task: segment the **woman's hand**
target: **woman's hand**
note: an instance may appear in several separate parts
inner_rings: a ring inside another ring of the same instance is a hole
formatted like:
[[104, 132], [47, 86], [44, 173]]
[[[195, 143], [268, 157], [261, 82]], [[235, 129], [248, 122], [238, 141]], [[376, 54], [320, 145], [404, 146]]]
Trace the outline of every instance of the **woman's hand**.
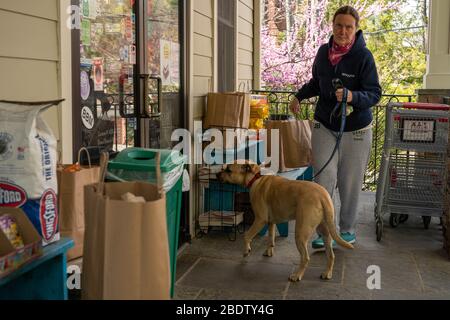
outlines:
[[[345, 89], [340, 89], [336, 90], [336, 97], [338, 102], [342, 102], [343, 96], [343, 90]], [[348, 93], [347, 98], [347, 103], [351, 103], [353, 98], [352, 91], [351, 91], [347, 89]]]
[[292, 113], [297, 114], [300, 112], [300, 104], [297, 98], [295, 97], [293, 97], [292, 101], [290, 103], [289, 108]]

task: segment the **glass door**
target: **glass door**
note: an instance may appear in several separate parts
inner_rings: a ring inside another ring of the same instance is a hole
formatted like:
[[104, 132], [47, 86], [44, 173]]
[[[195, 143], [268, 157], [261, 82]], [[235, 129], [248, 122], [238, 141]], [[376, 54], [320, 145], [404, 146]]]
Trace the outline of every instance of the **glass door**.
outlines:
[[150, 75], [149, 86], [149, 92], [158, 92], [158, 82], [160, 86], [159, 91], [161, 104], [159, 118], [149, 122], [149, 130], [150, 134], [149, 147], [166, 148], [171, 148], [175, 143], [171, 141], [171, 135], [174, 129], [183, 127], [183, 111], [181, 98], [182, 80], [182, 27], [180, 1], [174, 0], [145, 0], [147, 3], [147, 15], [146, 19], [147, 35], [147, 46], [146, 44], [148, 74]]
[[[73, 30], [72, 46], [73, 68], [73, 152], [76, 159], [80, 147], [91, 147], [96, 150], [112, 152], [135, 146], [139, 147], [169, 149], [179, 142], [171, 142], [171, 135], [174, 129], [184, 127], [184, 75], [183, 67], [184, 1], [172, 0], [72, 0], [72, 5], [80, 6], [81, 20], [81, 30]], [[183, 243], [188, 238], [189, 231], [188, 218], [188, 193], [183, 193], [183, 210], [181, 214], [180, 239]]]
[[134, 9], [135, 0], [80, 0], [81, 25], [80, 36], [80, 85], [81, 146], [94, 146], [106, 151], [119, 151], [129, 146], [134, 146], [137, 129], [134, 109], [135, 93], [135, 84], [134, 75], [136, 71], [136, 17]]

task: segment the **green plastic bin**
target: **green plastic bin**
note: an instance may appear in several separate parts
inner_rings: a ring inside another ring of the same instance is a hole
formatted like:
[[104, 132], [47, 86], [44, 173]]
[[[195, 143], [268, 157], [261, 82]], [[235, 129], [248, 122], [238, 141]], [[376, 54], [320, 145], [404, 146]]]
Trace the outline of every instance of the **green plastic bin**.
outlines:
[[[108, 167], [108, 171], [115, 171], [119, 170], [126, 171], [130, 171], [135, 173], [135, 177], [142, 173], [142, 179], [132, 179], [139, 181], [146, 181], [152, 183], [156, 183], [156, 169], [155, 156], [158, 151], [160, 154], [160, 165], [162, 178], [164, 183], [164, 176], [170, 172], [184, 168], [185, 161], [185, 157], [181, 156], [178, 151], [168, 150], [149, 149], [137, 148], [127, 148], [119, 153], [115, 159], [109, 161]], [[173, 298], [176, 273], [176, 261], [179, 237], [180, 217], [182, 197], [182, 173], [172, 187], [166, 191], [166, 204], [167, 226], [169, 246], [170, 263], [171, 269], [171, 296]], [[176, 152], [176, 160], [170, 156]], [[152, 172], [152, 176], [147, 174]]]

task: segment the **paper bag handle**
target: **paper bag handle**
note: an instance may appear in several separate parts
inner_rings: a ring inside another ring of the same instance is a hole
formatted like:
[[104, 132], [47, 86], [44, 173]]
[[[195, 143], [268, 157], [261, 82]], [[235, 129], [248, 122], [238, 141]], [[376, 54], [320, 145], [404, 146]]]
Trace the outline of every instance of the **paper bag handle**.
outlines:
[[104, 181], [106, 176], [107, 169], [109, 158], [109, 153], [105, 152], [102, 152], [100, 156], [100, 171], [99, 180], [97, 186], [97, 192], [101, 194], [103, 194], [104, 185]]
[[[238, 90], [238, 92], [247, 92], [245, 91], [246, 85], [246, 83], [242, 81], [239, 83]], [[241, 90], [241, 86], [242, 88], [244, 90]]]
[[78, 152], [78, 163], [81, 164], [81, 152], [84, 151], [86, 152], [88, 160], [89, 166], [89, 168], [93, 167], [91, 165], [91, 160], [89, 152], [87, 148], [83, 147], [81, 147]]

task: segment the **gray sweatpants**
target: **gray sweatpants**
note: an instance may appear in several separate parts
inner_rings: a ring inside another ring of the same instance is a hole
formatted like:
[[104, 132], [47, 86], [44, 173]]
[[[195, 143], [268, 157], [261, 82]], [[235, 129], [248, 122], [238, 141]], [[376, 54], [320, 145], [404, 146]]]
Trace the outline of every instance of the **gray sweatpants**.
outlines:
[[[354, 233], [356, 225], [358, 205], [365, 171], [368, 163], [372, 140], [372, 128], [370, 126], [360, 130], [349, 132], [344, 132], [338, 150], [329, 164], [315, 180], [328, 191], [331, 197], [334, 198], [336, 186], [338, 188], [341, 205], [340, 212], [336, 212], [336, 224], [341, 232], [349, 232]], [[320, 123], [315, 121], [312, 132], [313, 166], [315, 173], [319, 171], [328, 160], [335, 146], [337, 133], [329, 130]]]

